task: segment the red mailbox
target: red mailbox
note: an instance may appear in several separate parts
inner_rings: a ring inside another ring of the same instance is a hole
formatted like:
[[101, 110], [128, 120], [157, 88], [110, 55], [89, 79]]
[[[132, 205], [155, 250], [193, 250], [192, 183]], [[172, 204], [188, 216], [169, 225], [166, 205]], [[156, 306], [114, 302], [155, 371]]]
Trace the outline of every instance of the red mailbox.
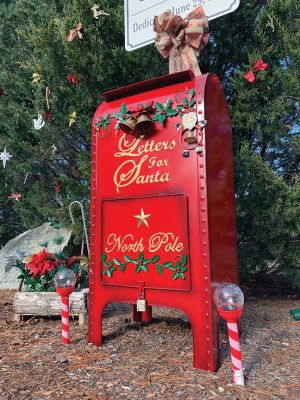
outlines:
[[105, 93], [105, 101], [96, 111], [93, 123], [91, 201], [91, 255], [89, 309], [89, 341], [97, 345], [102, 344], [102, 312], [107, 304], [113, 302], [131, 303], [134, 308], [134, 320], [139, 321], [150, 321], [152, 306], [174, 307], [184, 312], [190, 320], [193, 334], [194, 356], [194, 367], [212, 371], [219, 365], [218, 317], [212, 298], [214, 289], [220, 282], [237, 282], [237, 262], [231, 124], [222, 86], [214, 73], [194, 78], [190, 70], [142, 82]]

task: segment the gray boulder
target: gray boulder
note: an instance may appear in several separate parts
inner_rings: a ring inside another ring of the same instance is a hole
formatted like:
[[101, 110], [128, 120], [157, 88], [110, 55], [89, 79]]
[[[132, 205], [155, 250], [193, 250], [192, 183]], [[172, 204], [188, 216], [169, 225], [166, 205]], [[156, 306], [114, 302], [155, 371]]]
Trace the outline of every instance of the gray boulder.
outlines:
[[[56, 229], [51, 226], [50, 223], [46, 223], [41, 226], [27, 231], [21, 234], [8, 242], [0, 251], [0, 289], [16, 289], [19, 285], [19, 281], [16, 277], [21, 273], [14, 265], [16, 259], [22, 259], [27, 256], [40, 252], [44, 248], [39, 244], [47, 242], [48, 244], [47, 251], [54, 252], [65, 249], [69, 245], [72, 232], [65, 228]], [[62, 236], [64, 239], [63, 243], [59, 246], [53, 243], [53, 240], [59, 236]]]

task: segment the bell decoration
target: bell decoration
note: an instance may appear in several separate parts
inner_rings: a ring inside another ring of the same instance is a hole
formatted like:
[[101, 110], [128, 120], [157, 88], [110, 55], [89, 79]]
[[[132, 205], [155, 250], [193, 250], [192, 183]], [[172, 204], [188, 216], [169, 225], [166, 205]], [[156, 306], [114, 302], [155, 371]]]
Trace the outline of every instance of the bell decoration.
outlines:
[[137, 122], [136, 118], [132, 117], [130, 117], [125, 120], [125, 121], [120, 122], [119, 125], [120, 129], [122, 129], [125, 133], [130, 134], [134, 136], [136, 136], [136, 134], [134, 132]]
[[155, 125], [154, 121], [152, 121], [146, 113], [141, 113], [137, 118], [137, 122], [135, 127], [135, 131], [137, 134], [137, 136], [143, 135], [144, 136], [151, 136], [155, 131]]
[[185, 142], [189, 144], [194, 144], [198, 143], [197, 139], [196, 138], [191, 131], [188, 131], [187, 135], [184, 139], [184, 143]]

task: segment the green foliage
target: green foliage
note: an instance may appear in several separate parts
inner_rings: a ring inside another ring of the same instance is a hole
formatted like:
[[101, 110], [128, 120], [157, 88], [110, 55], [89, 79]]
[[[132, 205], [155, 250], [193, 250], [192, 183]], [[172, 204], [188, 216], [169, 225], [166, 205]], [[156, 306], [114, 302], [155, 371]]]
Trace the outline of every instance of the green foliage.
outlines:
[[[0, 152], [5, 146], [13, 157], [8, 161], [5, 171], [0, 164], [0, 248], [9, 239], [27, 228], [32, 228], [48, 220], [69, 223], [68, 206], [71, 201], [80, 200], [89, 210], [90, 148], [90, 130], [93, 115], [102, 98], [102, 92], [167, 73], [168, 61], [162, 59], [153, 46], [127, 53], [124, 48], [123, 0], [100, 0], [96, 3], [110, 15], [94, 19], [91, 9], [95, 1], [61, 0], [18, 0], [2, 2], [0, 6], [0, 85], [4, 90], [4, 95], [0, 97]], [[218, 74], [224, 85], [232, 116], [234, 131], [235, 175], [240, 270], [245, 279], [258, 278], [263, 274], [282, 274], [291, 278], [300, 287], [299, 220], [299, 173], [300, 151], [299, 129], [300, 79], [300, 3], [296, 0], [243, 0], [236, 12], [209, 22], [212, 34], [209, 46], [202, 52], [200, 64], [202, 72], [212, 71]], [[33, 118], [47, 110], [45, 99], [46, 86], [51, 89], [49, 100], [52, 119], [39, 131], [33, 130]], [[243, 77], [259, 58], [270, 65], [265, 71], [256, 73], [256, 82], [251, 85]], [[83, 25], [83, 41], [76, 38], [69, 44], [66, 39], [69, 32], [80, 21]], [[156, 118], [162, 125], [172, 106], [156, 105]], [[19, 191], [23, 196], [19, 202], [7, 198], [11, 193]], [[82, 227], [79, 222], [75, 227], [77, 242], [81, 239]], [[73, 84], [65, 78], [70, 74], [75, 74], [79, 83]], [[77, 115], [76, 122], [69, 127], [69, 117], [75, 111]], [[53, 188], [56, 180], [60, 180], [60, 190], [55, 194]], [[34, 72], [42, 77], [38, 83], [32, 82]], [[106, 118], [98, 125], [105, 129], [108, 123]], [[155, 262], [158, 273], [165, 267]]]

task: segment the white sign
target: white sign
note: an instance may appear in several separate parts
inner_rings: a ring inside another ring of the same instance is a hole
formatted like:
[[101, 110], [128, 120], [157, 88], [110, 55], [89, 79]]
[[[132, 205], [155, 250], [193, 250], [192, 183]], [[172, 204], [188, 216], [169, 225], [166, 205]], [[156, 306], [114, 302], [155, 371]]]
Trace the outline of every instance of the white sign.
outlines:
[[125, 4], [125, 47], [128, 52], [145, 46], [154, 42], [155, 34], [153, 30], [153, 20], [155, 15], [159, 15], [165, 11], [170, 10], [175, 14], [184, 17], [188, 14], [195, 8], [202, 5], [209, 20], [219, 17], [236, 10], [240, 4], [240, 0], [124, 0]]

